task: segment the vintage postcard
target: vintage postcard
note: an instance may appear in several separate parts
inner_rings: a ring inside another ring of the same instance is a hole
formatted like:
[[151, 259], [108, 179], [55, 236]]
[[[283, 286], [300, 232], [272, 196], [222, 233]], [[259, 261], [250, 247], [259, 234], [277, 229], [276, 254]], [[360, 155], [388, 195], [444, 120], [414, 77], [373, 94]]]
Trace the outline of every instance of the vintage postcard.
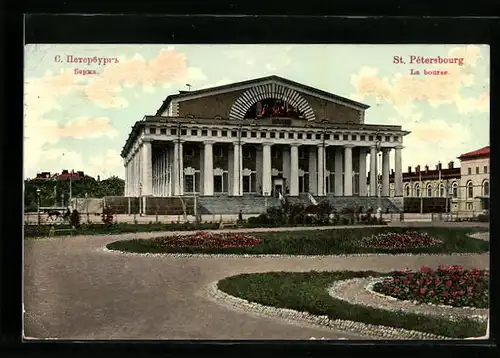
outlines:
[[486, 339], [489, 331], [489, 222], [490, 172], [489, 121], [489, 46], [478, 45], [82, 45], [31, 44], [25, 46], [24, 99], [24, 339], [191, 339], [397, 340]]

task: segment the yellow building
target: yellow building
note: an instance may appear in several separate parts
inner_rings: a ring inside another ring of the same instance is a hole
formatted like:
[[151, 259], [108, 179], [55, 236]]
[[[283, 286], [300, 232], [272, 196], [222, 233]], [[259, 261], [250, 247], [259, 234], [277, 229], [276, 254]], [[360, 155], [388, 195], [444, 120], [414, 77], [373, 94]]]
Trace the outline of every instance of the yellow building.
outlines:
[[490, 147], [487, 146], [477, 150], [463, 154], [457, 158], [461, 161], [461, 182], [459, 198], [457, 201], [458, 211], [463, 212], [478, 214], [484, 210], [488, 210], [489, 206], [490, 186]]

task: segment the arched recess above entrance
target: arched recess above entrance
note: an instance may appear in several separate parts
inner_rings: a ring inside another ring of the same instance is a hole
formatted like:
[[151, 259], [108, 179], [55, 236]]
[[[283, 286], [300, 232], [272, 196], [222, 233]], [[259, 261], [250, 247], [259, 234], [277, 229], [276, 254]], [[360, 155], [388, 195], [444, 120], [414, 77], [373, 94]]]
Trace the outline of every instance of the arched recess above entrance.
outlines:
[[275, 83], [270, 84], [265, 84], [253, 87], [244, 92], [232, 105], [229, 115], [229, 119], [238, 120], [243, 120], [248, 110], [258, 102], [268, 99], [282, 100], [302, 112], [305, 119], [314, 121], [315, 117], [314, 111], [308, 101], [296, 91], [288, 87]]

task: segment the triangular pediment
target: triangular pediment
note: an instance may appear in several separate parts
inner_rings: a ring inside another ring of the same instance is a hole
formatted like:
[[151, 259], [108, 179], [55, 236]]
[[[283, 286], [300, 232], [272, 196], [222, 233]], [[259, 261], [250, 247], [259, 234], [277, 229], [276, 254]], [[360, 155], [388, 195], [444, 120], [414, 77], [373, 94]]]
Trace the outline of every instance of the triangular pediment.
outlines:
[[368, 105], [361, 103], [315, 88], [274, 75], [265, 77], [209, 88], [182, 93], [168, 97], [158, 112], [161, 113], [168, 103], [172, 100], [179, 102], [187, 101], [200, 98], [233, 93], [237, 93], [241, 96], [235, 101], [235, 106], [231, 111], [230, 117], [236, 118], [242, 115], [241, 112], [248, 106], [250, 101], [262, 99], [266, 96], [271, 96], [277, 99], [284, 99], [308, 111], [307, 116], [308, 120], [314, 119], [314, 112], [303, 97], [304, 95], [311, 96], [320, 100], [333, 103], [363, 111], [369, 107]]

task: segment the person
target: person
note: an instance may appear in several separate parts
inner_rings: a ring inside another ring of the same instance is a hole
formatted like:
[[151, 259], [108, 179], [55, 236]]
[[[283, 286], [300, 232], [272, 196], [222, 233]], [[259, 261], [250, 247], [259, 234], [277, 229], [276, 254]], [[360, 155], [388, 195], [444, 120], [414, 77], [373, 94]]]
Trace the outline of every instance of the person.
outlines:
[[238, 221], [240, 224], [243, 220], [242, 211], [240, 208], [238, 216]]

